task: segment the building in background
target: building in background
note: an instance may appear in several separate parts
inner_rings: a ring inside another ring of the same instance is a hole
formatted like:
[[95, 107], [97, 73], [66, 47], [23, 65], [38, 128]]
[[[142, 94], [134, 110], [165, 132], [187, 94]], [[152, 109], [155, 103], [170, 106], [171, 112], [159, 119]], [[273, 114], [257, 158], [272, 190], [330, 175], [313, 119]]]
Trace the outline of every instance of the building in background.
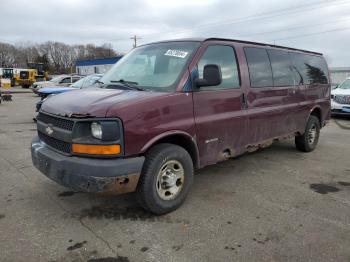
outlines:
[[101, 74], [103, 74], [111, 68], [122, 56], [118, 56], [116, 57], [105, 58], [99, 59], [77, 60], [76, 63], [76, 73], [80, 75]]
[[332, 67], [334, 68], [330, 68], [330, 71], [332, 84], [339, 84], [343, 82], [346, 78], [350, 77], [350, 67]]

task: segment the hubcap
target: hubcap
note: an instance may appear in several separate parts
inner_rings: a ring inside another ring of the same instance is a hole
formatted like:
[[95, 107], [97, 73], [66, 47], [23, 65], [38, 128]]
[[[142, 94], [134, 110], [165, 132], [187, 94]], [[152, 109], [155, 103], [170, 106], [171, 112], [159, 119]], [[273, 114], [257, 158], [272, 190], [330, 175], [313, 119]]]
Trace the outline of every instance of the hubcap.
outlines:
[[310, 145], [314, 143], [316, 138], [317, 133], [317, 129], [315, 124], [313, 124], [310, 128], [308, 134], [308, 140]]
[[156, 184], [157, 192], [160, 198], [164, 200], [171, 200], [175, 198], [183, 188], [184, 178], [184, 169], [182, 165], [179, 161], [175, 160], [169, 160], [162, 166], [158, 174]]

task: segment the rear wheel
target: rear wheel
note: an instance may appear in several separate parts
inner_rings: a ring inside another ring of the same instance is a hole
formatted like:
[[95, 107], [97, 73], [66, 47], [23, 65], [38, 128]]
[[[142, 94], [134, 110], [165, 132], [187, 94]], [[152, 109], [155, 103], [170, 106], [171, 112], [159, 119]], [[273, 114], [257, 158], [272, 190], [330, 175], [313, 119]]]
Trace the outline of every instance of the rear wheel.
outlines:
[[310, 152], [314, 150], [316, 148], [318, 141], [320, 133], [320, 124], [319, 119], [315, 116], [311, 115], [308, 120], [305, 130], [304, 134], [295, 137], [295, 144], [297, 149], [304, 152]]
[[170, 212], [176, 209], [184, 202], [193, 181], [193, 165], [191, 157], [185, 149], [179, 146], [171, 144], [160, 144], [155, 146], [147, 153], [145, 162], [137, 189], [137, 199], [140, 205], [145, 209], [155, 214], [160, 215]]

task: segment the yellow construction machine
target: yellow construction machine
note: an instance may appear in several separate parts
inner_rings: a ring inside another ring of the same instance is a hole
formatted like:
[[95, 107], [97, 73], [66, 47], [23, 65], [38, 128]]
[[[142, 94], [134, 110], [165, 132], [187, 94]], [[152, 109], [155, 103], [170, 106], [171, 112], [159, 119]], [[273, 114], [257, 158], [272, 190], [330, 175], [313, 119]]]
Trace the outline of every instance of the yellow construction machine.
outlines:
[[49, 73], [44, 70], [44, 64], [42, 63], [28, 63], [28, 69], [24, 69], [20, 70], [19, 74], [16, 74], [15, 77], [16, 82], [24, 88], [29, 88], [34, 82], [41, 81], [47, 81], [49, 77], [48, 78], [48, 74]]

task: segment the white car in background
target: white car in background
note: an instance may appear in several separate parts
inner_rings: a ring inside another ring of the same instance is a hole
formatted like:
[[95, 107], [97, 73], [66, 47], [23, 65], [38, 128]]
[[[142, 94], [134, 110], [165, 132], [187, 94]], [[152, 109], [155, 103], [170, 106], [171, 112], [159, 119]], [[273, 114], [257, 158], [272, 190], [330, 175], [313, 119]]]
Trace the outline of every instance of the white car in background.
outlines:
[[332, 114], [336, 115], [337, 114], [346, 114], [350, 115], [350, 78], [347, 78], [347, 79], [331, 91], [331, 106]]

